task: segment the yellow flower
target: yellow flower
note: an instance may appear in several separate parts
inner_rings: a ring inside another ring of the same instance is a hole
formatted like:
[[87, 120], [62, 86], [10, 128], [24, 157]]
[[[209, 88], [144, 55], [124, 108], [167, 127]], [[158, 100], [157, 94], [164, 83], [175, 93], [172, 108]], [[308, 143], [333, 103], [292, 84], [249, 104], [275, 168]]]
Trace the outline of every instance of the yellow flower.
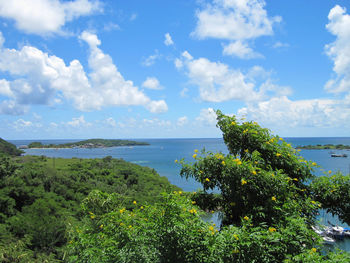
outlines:
[[237, 234], [235, 234], [233, 235], [236, 240], [239, 240], [239, 238]]
[[318, 164], [316, 162], [312, 162], [312, 166], [316, 166]]
[[105, 226], [102, 224], [98, 227], [101, 229]]
[[177, 192], [181, 195], [182, 193], [182, 191]]
[[316, 248], [312, 248], [311, 250], [314, 254], [317, 250]]
[[205, 181], [210, 182], [210, 179], [208, 178], [206, 178]]
[[191, 156], [195, 159], [196, 159], [197, 155], [198, 154], [193, 154], [193, 156]]
[[175, 163], [178, 163], [178, 160], [176, 158]]
[[132, 228], [132, 225], [127, 226], [130, 228]]
[[269, 232], [272, 232], [270, 233], [275, 232], [276, 232], [276, 228], [272, 227], [269, 227]]
[[214, 227], [213, 226], [209, 226], [209, 230], [212, 231], [214, 231]]
[[231, 123], [231, 125], [235, 125], [236, 124], [233, 120]]
[[138, 203], [134, 200], [133, 203], [135, 205]]
[[222, 160], [222, 165], [225, 166], [226, 165], [224, 160], [223, 162]]
[[250, 219], [248, 218], [250, 217], [246, 216], [245, 215], [244, 220], [248, 221]]
[[283, 141], [283, 138], [279, 138], [280, 141]]
[[272, 201], [276, 201], [276, 197], [274, 196], [270, 199], [272, 199]]
[[333, 172], [330, 170], [327, 172], [330, 174]]
[[198, 150], [196, 149], [193, 151], [196, 153], [198, 153]]
[[280, 153], [276, 153], [277, 158], [278, 157], [282, 155]]
[[192, 214], [195, 214], [197, 212], [196, 209], [192, 209], [188, 211]]
[[192, 201], [192, 204], [196, 204], [196, 201]]
[[238, 160], [237, 165], [241, 165], [242, 163], [243, 162], [239, 161]]
[[142, 207], [141, 205], [140, 209], [144, 209], [143, 205]]
[[316, 204], [316, 202], [312, 200], [311, 202], [312, 204]]
[[298, 181], [298, 178], [293, 178], [294, 181]]
[[248, 153], [250, 151], [247, 149], [245, 149], [244, 152]]
[[247, 184], [247, 181], [243, 179], [242, 178], [241, 183], [242, 187], [243, 185]]
[[257, 173], [254, 169], [251, 173], [254, 175], [258, 174]]

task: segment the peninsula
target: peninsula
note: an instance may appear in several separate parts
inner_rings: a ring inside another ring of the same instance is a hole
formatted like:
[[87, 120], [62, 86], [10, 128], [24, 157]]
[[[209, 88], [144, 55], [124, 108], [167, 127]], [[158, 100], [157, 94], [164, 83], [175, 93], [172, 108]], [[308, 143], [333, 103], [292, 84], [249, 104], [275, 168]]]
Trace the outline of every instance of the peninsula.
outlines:
[[144, 142], [140, 142], [128, 140], [110, 139], [87, 139], [89, 140], [85, 140], [71, 143], [59, 144], [51, 144], [45, 145], [40, 142], [33, 142], [28, 145], [28, 148], [102, 148], [107, 147], [128, 146], [136, 146], [149, 145], [149, 143]]
[[339, 150], [350, 149], [350, 145], [346, 145], [340, 144], [336, 145], [332, 144], [326, 144], [324, 145], [318, 144], [316, 145], [312, 145], [298, 146], [295, 148], [300, 149], [312, 149], [319, 150], [326, 149]]

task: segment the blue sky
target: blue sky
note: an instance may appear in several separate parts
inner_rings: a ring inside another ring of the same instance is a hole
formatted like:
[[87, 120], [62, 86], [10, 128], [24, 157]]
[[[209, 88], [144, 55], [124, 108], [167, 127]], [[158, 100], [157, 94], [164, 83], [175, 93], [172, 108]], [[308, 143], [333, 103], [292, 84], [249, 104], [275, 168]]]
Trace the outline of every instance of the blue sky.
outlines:
[[215, 109], [256, 121], [276, 134], [287, 137], [350, 136], [350, 1], [321, 1], [311, 0], [279, 1], [245, 0], [179, 0], [175, 1], [147, 0], [73, 0], [69, 1], [57, 0], [0, 0], [0, 137], [7, 139], [154, 138], [205, 137], [220, 137], [221, 133], [215, 126]]

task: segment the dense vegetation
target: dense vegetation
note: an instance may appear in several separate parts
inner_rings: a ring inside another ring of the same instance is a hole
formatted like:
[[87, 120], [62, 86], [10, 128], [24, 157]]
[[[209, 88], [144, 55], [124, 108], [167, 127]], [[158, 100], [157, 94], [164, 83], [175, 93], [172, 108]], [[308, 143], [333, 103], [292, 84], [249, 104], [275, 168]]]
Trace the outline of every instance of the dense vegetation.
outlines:
[[23, 152], [20, 150], [14, 145], [1, 138], [0, 139], [0, 155], [4, 154], [12, 156], [18, 156], [22, 154]]
[[350, 145], [336, 144], [338, 145], [330, 144], [326, 144], [324, 145], [319, 144], [315, 145], [312, 145], [298, 146], [295, 148], [300, 149], [335, 149], [337, 150], [350, 149]]
[[114, 197], [125, 200], [125, 209], [134, 209], [133, 202], [144, 204], [151, 204], [157, 201], [160, 192], [180, 190], [176, 187], [171, 185], [165, 177], [160, 177], [155, 170], [108, 157], [101, 159], [68, 159], [25, 156], [14, 159], [5, 156], [0, 159], [0, 262], [55, 262], [64, 257], [67, 240], [66, 231], [71, 225], [79, 222], [83, 214], [80, 204], [88, 195], [92, 191], [97, 189], [106, 193], [113, 193]]
[[[69, 232], [68, 262], [75, 262], [302, 262], [350, 262], [350, 255], [345, 252], [329, 252], [322, 244], [322, 240], [310, 227], [316, 224], [315, 216], [320, 207], [339, 215], [345, 222], [350, 223], [350, 211], [349, 206], [350, 194], [349, 187], [340, 187], [340, 183], [350, 186], [350, 177], [337, 174], [326, 175], [318, 178], [312, 176], [312, 167], [318, 166], [311, 161], [304, 160], [295, 149], [281, 138], [270, 134], [269, 130], [261, 128], [256, 122], [240, 122], [234, 117], [225, 116], [218, 111], [218, 123], [229, 151], [228, 155], [196, 150], [193, 155], [194, 162], [190, 163], [180, 160], [182, 166], [181, 175], [194, 178], [202, 184], [204, 190], [192, 194], [176, 192], [164, 196], [160, 203], [154, 205], [146, 206], [135, 203], [132, 211], [125, 211], [126, 200], [122, 202], [114, 196], [98, 192], [92, 192], [83, 204], [85, 216], [83, 223], [72, 227]], [[201, 210], [218, 211], [222, 216], [222, 227], [203, 222], [200, 218]], [[220, 194], [213, 194], [212, 189], [220, 189]]]
[[[210, 262], [220, 263], [231, 262], [322, 262], [350, 262], [350, 254], [342, 251], [331, 252], [322, 244], [322, 240], [311, 228], [316, 222], [315, 217], [320, 207], [340, 217], [345, 223], [350, 223], [350, 177], [331, 173], [315, 178], [311, 170], [318, 164], [306, 160], [282, 138], [272, 135], [268, 129], [261, 128], [257, 123], [237, 120], [235, 116], [225, 116], [218, 110], [218, 126], [222, 131], [229, 154], [217, 153], [194, 150], [193, 162], [177, 161], [182, 165], [181, 176], [194, 178], [202, 184], [203, 189], [193, 193], [185, 193], [169, 185], [166, 179], [159, 178], [154, 171], [107, 157], [101, 160], [53, 159], [42, 157], [22, 157], [14, 160], [2, 158], [0, 168], [0, 241], [0, 257], [3, 262], [153, 262]], [[201, 220], [202, 211], [218, 212], [222, 218], [221, 227]], [[165, 187], [170, 191], [160, 194]], [[220, 192], [213, 194], [214, 188]]]
[[45, 145], [40, 142], [33, 142], [28, 145], [29, 148], [65, 148], [82, 147], [91, 148], [102, 147], [106, 147], [127, 146], [134, 146], [145, 145], [149, 145], [148, 143], [144, 142], [140, 142], [128, 140], [108, 139], [90, 139], [86, 140], [80, 141], [79, 142], [60, 144], [51, 144]]

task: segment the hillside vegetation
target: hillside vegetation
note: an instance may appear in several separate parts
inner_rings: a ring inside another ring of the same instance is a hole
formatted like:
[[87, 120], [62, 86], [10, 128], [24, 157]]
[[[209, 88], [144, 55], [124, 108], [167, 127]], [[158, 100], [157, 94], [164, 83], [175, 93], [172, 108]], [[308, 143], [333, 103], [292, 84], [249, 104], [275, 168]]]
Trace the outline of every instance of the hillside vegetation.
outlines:
[[134, 208], [133, 202], [146, 205], [159, 201], [161, 192], [171, 192], [180, 188], [170, 184], [166, 177], [161, 177], [152, 169], [109, 157], [101, 159], [69, 159], [23, 156], [15, 159], [3, 156], [0, 160], [0, 262], [57, 262], [63, 259], [67, 242], [66, 231], [74, 222], [79, 225], [82, 219], [83, 213], [80, 203], [94, 190], [98, 190], [114, 195], [115, 206], [125, 203], [124, 207], [129, 210]]
[[336, 144], [338, 145], [330, 144], [326, 144], [324, 145], [318, 144], [316, 145], [312, 145], [298, 146], [295, 148], [300, 149], [332, 149], [341, 150], [346, 149], [350, 149], [350, 145]]
[[128, 140], [108, 139], [87, 139], [89, 140], [85, 140], [72, 143], [58, 144], [51, 144], [45, 145], [40, 142], [33, 142], [28, 145], [29, 148], [71, 148], [75, 147], [86, 148], [110, 147], [123, 146], [134, 146], [149, 145], [148, 143], [144, 142], [140, 142]]
[[24, 153], [21, 150], [17, 149], [18, 148], [14, 145], [1, 138], [0, 139], [0, 155], [3, 154], [9, 155], [12, 156], [18, 156], [22, 154], [20, 153]]

